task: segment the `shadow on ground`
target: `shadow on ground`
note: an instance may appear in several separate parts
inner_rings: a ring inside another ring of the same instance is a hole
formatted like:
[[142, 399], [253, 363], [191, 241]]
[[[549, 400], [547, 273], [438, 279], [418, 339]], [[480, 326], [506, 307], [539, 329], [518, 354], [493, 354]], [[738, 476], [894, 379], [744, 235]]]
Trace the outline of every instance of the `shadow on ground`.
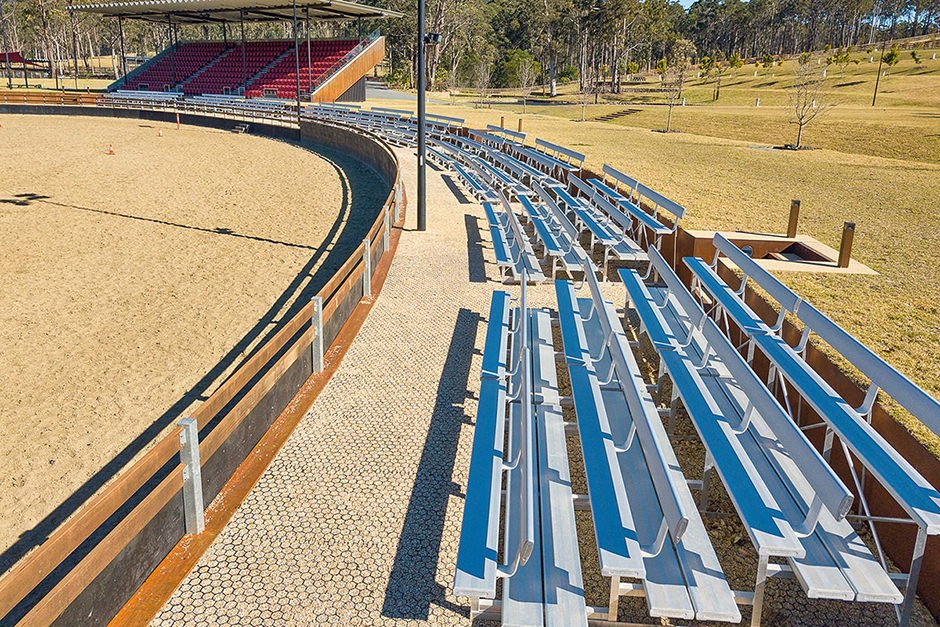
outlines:
[[478, 218], [468, 214], [465, 217], [465, 226], [467, 234], [467, 252], [469, 281], [472, 283], [483, 283], [487, 281], [484, 256]]
[[460, 488], [452, 479], [461, 427], [470, 421], [464, 410], [464, 403], [470, 395], [467, 386], [478, 326], [483, 320], [478, 313], [462, 308], [459, 312], [438, 387], [435, 405], [419, 464], [385, 596], [382, 616], [399, 619], [428, 620], [431, 605], [437, 605], [469, 618], [469, 608], [448, 601], [446, 587], [436, 580], [449, 581], [454, 573], [438, 572], [447, 505], [453, 495], [463, 498]]

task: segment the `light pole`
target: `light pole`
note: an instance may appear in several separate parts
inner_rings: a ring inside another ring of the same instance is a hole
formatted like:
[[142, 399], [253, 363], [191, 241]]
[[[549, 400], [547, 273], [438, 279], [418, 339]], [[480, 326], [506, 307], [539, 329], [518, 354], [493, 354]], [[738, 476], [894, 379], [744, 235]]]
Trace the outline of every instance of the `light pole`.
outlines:
[[418, 0], [418, 32], [417, 36], [418, 40], [417, 60], [418, 64], [417, 72], [418, 76], [418, 144], [417, 217], [417, 230], [426, 231], [426, 181], [425, 160], [426, 156], [425, 135], [425, 76], [426, 72], [425, 37], [425, 0]]

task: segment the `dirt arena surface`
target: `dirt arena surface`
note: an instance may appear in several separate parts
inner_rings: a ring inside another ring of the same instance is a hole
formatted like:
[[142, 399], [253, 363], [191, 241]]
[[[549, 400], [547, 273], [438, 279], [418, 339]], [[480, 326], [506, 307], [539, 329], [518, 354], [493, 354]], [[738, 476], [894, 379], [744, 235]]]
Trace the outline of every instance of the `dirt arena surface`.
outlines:
[[301, 306], [364, 235], [385, 195], [371, 171], [342, 155], [322, 156], [289, 143], [207, 129], [136, 120], [0, 115], [0, 374], [0, 430], [5, 436], [0, 443], [0, 572], [5, 570], [185, 412], [210, 393], [295, 306]]

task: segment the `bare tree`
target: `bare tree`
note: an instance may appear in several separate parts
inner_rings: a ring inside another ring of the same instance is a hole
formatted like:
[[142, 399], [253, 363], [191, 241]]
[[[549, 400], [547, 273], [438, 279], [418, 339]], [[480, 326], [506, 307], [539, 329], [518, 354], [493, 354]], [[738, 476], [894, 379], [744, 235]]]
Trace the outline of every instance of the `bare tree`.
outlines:
[[481, 57], [475, 67], [475, 82], [479, 92], [479, 98], [478, 107], [482, 109], [488, 96], [492, 75], [492, 64], [488, 57]]
[[532, 92], [538, 73], [538, 69], [535, 62], [524, 58], [520, 63], [517, 69], [517, 78], [523, 102], [523, 113], [526, 113], [527, 105], [527, 98]]
[[826, 102], [826, 97], [823, 89], [825, 81], [818, 69], [802, 61], [797, 67], [794, 83], [788, 88], [791, 108], [790, 115], [790, 121], [798, 127], [796, 142], [792, 147], [799, 150], [802, 146], [802, 137], [804, 128], [833, 106], [833, 103]]
[[694, 44], [686, 39], [680, 39], [673, 45], [673, 53], [669, 60], [662, 82], [662, 86], [666, 93], [668, 111], [665, 132], [671, 132], [671, 121], [674, 107], [681, 102], [689, 64], [689, 59], [695, 55], [696, 51]]

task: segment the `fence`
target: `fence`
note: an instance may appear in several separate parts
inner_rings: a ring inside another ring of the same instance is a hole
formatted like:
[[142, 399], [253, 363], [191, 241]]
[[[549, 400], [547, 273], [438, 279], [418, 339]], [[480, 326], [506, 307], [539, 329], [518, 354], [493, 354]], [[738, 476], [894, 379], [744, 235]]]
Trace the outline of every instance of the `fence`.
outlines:
[[[151, 572], [188, 533], [198, 532], [204, 507], [215, 498], [305, 382], [323, 368], [323, 356], [362, 300], [372, 298], [372, 280], [382, 258], [390, 251], [392, 226], [402, 224], [404, 196], [396, 155], [379, 138], [351, 128], [303, 122], [302, 136], [348, 153], [368, 164], [382, 176], [391, 189], [364, 241], [312, 299], [184, 421], [169, 432], [0, 579], [0, 624], [106, 624], [135, 592]], [[109, 115], [108, 109], [49, 107], [34, 107], [35, 112]], [[218, 126], [218, 119], [188, 115], [185, 121]], [[141, 118], [162, 119], [171, 114], [163, 111], [138, 111]], [[28, 112], [19, 107], [6, 106], [6, 112]]]

